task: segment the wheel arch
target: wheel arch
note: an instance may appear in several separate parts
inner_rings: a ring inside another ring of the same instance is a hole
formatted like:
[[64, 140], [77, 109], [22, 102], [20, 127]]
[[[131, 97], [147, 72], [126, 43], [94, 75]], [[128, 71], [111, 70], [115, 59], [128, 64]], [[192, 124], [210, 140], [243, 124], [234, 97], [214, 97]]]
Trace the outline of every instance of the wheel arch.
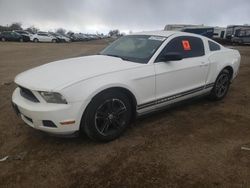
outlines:
[[112, 87], [111, 87], [103, 89], [100, 91], [94, 94], [91, 98], [86, 106], [86, 107], [83, 112], [82, 115], [81, 123], [83, 120], [84, 116], [86, 113], [89, 106], [94, 99], [99, 96], [106, 92], [111, 92], [109, 91], [116, 92], [121, 92], [125, 94], [128, 98], [131, 104], [132, 110], [132, 116], [131, 121], [134, 121], [136, 118], [137, 101], [137, 100], [135, 96], [130, 90], [124, 87], [120, 86], [114, 86]]
[[219, 74], [224, 70], [230, 71], [229, 72], [230, 76], [230, 80], [232, 80], [234, 72], [233, 67], [229, 65], [228, 65], [222, 69]]

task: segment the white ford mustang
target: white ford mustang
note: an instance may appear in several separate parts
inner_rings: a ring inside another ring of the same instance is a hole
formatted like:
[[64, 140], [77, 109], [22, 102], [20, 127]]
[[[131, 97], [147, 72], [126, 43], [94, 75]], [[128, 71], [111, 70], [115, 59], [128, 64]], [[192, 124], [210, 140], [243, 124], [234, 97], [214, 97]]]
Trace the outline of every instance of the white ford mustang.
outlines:
[[155, 32], [146, 32], [125, 36], [117, 40], [97, 55], [63, 60], [43, 65], [20, 74], [15, 78], [15, 82], [18, 86], [12, 96], [13, 107], [25, 123], [36, 129], [55, 134], [68, 135], [79, 131], [84, 133], [91, 138], [100, 141], [110, 141], [121, 135], [134, 117], [160, 109], [174, 103], [193, 97], [208, 94], [213, 100], [220, 100], [227, 94], [231, 81], [235, 78], [238, 72], [241, 58], [238, 51], [226, 48], [207, 38], [198, 35], [180, 32], [159, 31]]

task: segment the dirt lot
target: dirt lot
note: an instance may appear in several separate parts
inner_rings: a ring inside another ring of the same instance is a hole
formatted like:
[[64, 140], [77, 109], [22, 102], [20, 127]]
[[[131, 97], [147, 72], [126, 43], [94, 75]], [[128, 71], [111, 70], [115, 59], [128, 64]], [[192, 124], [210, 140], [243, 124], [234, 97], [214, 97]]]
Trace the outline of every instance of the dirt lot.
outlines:
[[242, 146], [250, 147], [250, 47], [239, 47], [242, 57], [242, 62], [240, 74], [232, 85], [229, 93], [224, 101], [216, 102], [211, 102], [206, 99], [201, 99], [137, 120], [120, 139], [106, 144], [95, 143], [85, 138], [56, 138], [36, 131], [26, 126], [13, 112], [10, 105], [11, 95], [15, 85], [11, 82], [16, 74], [29, 68], [55, 60], [83, 55], [96, 53], [106, 45], [104, 41], [82, 43], [60, 44], [5, 43], [0, 43], [0, 155], [0, 159], [5, 156], [11, 156], [8, 160], [0, 163], [0, 187], [102, 187], [149, 187], [182, 187], [186, 188], [193, 187], [233, 187], [246, 188], [250, 187], [250, 151], [242, 150]]

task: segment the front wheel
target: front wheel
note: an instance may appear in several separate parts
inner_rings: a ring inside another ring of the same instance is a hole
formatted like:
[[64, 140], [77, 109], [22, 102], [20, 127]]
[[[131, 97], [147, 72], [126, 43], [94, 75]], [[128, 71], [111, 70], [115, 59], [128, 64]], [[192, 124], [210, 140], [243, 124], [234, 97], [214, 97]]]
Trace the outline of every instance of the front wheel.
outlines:
[[230, 77], [231, 79], [229, 71], [225, 69], [225, 70], [222, 71], [217, 78], [213, 88], [210, 94], [210, 99], [215, 100], [222, 100], [226, 95], [228, 91], [230, 84]]
[[33, 41], [36, 43], [40, 42], [39, 41], [36, 37]]
[[20, 37], [19, 42], [23, 42], [24, 41], [22, 37], [21, 39]]
[[107, 142], [115, 139], [119, 137], [125, 130], [128, 126], [130, 122], [131, 116], [132, 115], [131, 104], [129, 100], [126, 95], [120, 92], [109, 91], [95, 97], [90, 103], [87, 108], [81, 124], [81, 131], [84, 131], [89, 138], [99, 141]]
[[52, 43], [56, 43], [57, 42], [56, 39], [52, 39]]

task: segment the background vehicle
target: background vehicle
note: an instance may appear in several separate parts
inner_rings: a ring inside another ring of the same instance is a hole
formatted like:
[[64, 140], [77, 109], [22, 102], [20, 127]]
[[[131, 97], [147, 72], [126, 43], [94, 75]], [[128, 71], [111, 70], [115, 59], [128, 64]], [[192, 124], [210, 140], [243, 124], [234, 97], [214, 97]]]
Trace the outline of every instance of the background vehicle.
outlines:
[[18, 34], [30, 37], [34, 34], [27, 32], [29, 31], [19, 30], [14, 30], [14, 32], [18, 33]]
[[11, 31], [5, 31], [1, 33], [0, 36], [1, 41], [13, 41], [26, 42], [30, 41], [30, 40], [29, 36], [23, 35], [21, 35], [15, 32]]
[[57, 42], [57, 38], [55, 37], [50, 35], [49, 33], [45, 32], [39, 32], [37, 33], [32, 36], [31, 35], [31, 39], [30, 37], [31, 41], [36, 42], [51, 42], [55, 43]]
[[56, 38], [57, 38], [57, 42], [70, 42], [71, 41], [70, 38], [67, 37], [57, 33], [49, 32], [50, 35]]
[[72, 33], [67, 33], [66, 36], [67, 37], [73, 42], [76, 42], [78, 40], [76, 36], [75, 37], [75, 33], [70, 32]]
[[144, 32], [126, 36], [120, 38], [105, 49], [98, 55], [68, 59], [41, 66], [22, 73], [16, 77], [15, 81], [18, 87], [14, 92], [12, 98], [14, 108], [26, 123], [32, 127], [47, 132], [57, 134], [72, 134], [79, 130], [91, 138], [100, 141], [110, 141], [120, 136], [135, 117], [163, 108], [167, 106], [196, 96], [207, 95], [214, 100], [222, 100], [228, 92], [231, 81], [237, 76], [240, 63], [240, 55], [238, 51], [226, 48], [205, 37], [188, 33], [159, 31], [157, 32]]
[[204, 27], [195, 27], [185, 28], [181, 30], [184, 32], [185, 32], [197, 34], [210, 38], [213, 38], [214, 32], [214, 28], [212, 27], [206, 27], [202, 26]]
[[226, 35], [226, 28], [222, 27], [214, 27], [213, 39], [225, 39]]
[[234, 37], [232, 37], [232, 40], [231, 38], [233, 44], [250, 44], [250, 28], [248, 29], [240, 29], [236, 31]]
[[250, 29], [250, 26], [248, 25], [229, 25], [226, 30], [226, 38], [228, 41], [232, 41], [230, 40], [234, 37], [238, 30], [245, 29]]
[[190, 33], [197, 34], [210, 38], [214, 38], [213, 37], [215, 29], [214, 27], [202, 25], [196, 25], [180, 24], [168, 24], [170, 25], [166, 25], [164, 29], [166, 31], [179, 31], [186, 32]]

